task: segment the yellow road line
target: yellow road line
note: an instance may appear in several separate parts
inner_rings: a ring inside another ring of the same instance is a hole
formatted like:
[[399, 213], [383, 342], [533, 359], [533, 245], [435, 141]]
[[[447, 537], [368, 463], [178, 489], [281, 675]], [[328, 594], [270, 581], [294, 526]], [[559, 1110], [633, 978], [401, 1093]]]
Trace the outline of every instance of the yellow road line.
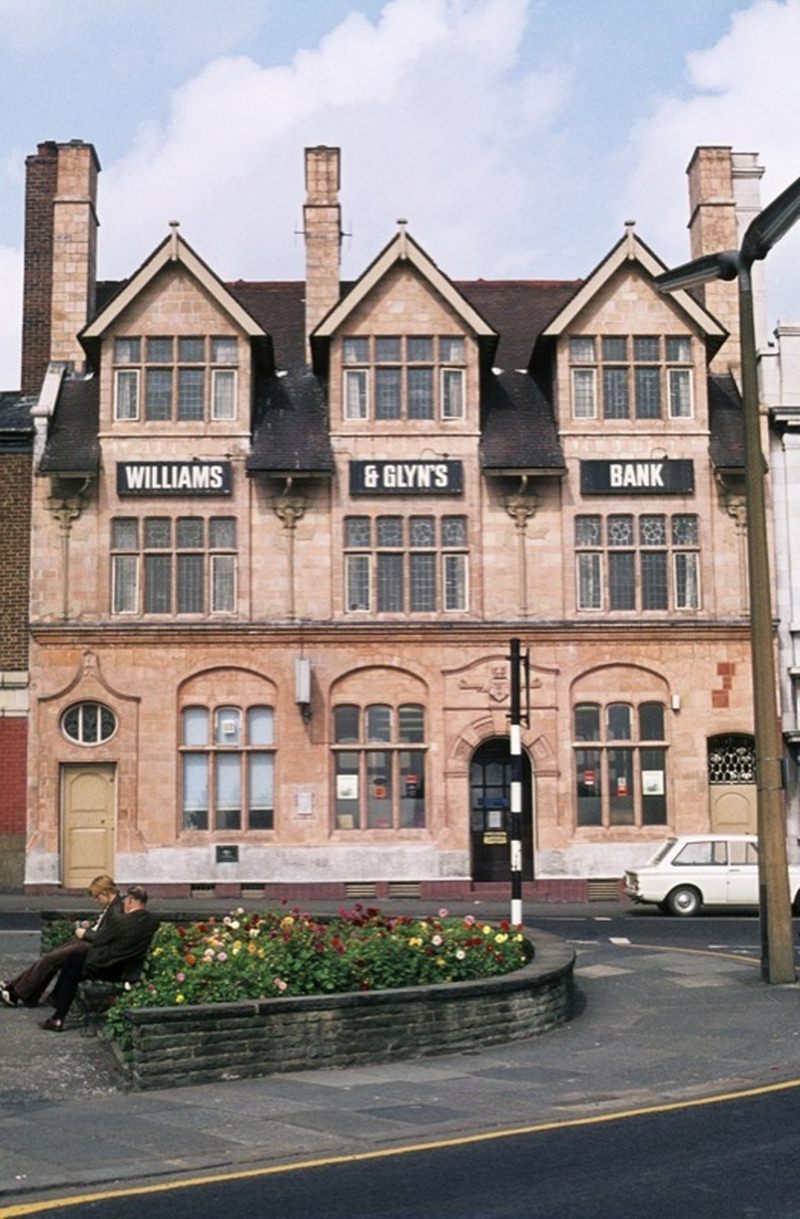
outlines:
[[0, 1209], [0, 1219], [37, 1214], [79, 1205], [236, 1181], [272, 1176], [316, 1168], [343, 1165], [462, 1146], [565, 1129], [573, 1129], [757, 1097], [800, 1087], [800, 1077], [789, 1080], [685, 1101], [678, 1101], [586, 1117], [550, 1121], [537, 1124], [370, 1151], [330, 1156], [250, 1169], [230, 1171], [162, 1183], [96, 1192], [35, 1202], [25, 1202]]

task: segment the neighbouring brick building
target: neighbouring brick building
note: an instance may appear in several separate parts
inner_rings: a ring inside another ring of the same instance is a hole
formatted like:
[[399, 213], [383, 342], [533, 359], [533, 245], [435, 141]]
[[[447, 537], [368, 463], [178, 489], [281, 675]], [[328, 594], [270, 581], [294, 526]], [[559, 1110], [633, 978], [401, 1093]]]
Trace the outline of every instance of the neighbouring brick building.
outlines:
[[28, 702], [28, 618], [33, 428], [30, 416], [31, 401], [18, 392], [0, 392], [0, 518], [3, 524], [0, 534], [0, 777], [0, 889], [23, 885], [27, 802], [26, 797]]
[[[463, 894], [508, 877], [510, 638], [519, 638], [529, 661], [523, 722], [523, 868], [528, 892], [554, 899], [613, 891], [626, 863], [646, 857], [665, 833], [755, 824], [742, 446], [734, 284], [714, 285], [707, 303], [686, 293], [659, 295], [651, 280], [665, 267], [631, 225], [583, 281], [454, 281], [417, 244], [404, 224], [355, 282], [340, 284], [339, 150], [306, 149], [305, 282], [222, 282], [172, 224], [168, 236], [125, 282], [94, 285], [96, 155], [90, 144], [42, 144], [28, 164], [28, 214], [38, 216], [26, 290], [27, 361], [43, 382], [35, 409], [28, 844], [25, 881], [31, 889], [80, 886], [101, 869], [173, 894], [215, 886], [220, 893]], [[690, 167], [692, 253], [731, 246], [760, 174], [751, 157], [699, 148]]]

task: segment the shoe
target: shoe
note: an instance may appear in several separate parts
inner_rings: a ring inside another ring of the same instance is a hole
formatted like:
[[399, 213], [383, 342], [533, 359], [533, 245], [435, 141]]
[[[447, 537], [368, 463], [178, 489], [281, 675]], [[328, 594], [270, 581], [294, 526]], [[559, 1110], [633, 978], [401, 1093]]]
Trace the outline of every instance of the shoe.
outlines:
[[5, 1006], [13, 1008], [17, 1006], [18, 1002], [18, 998], [12, 987], [4, 981], [0, 981], [0, 1002]]
[[47, 1031], [61, 1032], [63, 1029], [63, 1022], [53, 1017], [51, 1017], [40, 1024], [40, 1028]]

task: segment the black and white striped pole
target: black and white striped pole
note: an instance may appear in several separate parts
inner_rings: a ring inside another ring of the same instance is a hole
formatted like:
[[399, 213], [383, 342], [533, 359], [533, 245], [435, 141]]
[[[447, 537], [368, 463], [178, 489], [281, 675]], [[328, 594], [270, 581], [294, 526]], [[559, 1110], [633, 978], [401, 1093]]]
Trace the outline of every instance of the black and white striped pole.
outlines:
[[510, 922], [513, 926], [522, 925], [522, 854], [521, 831], [522, 792], [521, 735], [521, 661], [520, 640], [514, 637], [510, 642], [510, 692], [511, 696], [510, 719], [510, 749], [511, 767], [510, 790], [510, 856], [511, 890]]

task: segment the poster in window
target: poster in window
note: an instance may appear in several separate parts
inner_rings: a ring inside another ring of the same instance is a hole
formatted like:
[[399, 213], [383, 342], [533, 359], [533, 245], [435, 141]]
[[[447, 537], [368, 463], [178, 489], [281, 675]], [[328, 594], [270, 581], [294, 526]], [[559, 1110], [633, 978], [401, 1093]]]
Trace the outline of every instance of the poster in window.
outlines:
[[336, 796], [338, 800], [358, 800], [358, 775], [338, 775], [336, 778]]
[[646, 796], [664, 796], [664, 772], [660, 770], [642, 770], [642, 794]]

